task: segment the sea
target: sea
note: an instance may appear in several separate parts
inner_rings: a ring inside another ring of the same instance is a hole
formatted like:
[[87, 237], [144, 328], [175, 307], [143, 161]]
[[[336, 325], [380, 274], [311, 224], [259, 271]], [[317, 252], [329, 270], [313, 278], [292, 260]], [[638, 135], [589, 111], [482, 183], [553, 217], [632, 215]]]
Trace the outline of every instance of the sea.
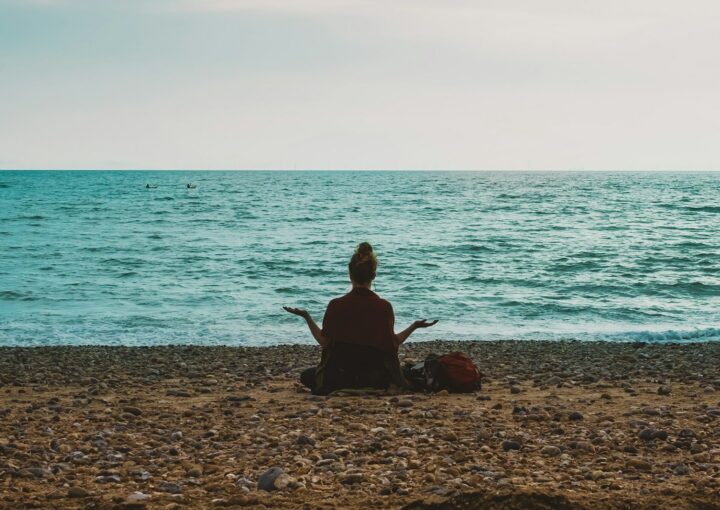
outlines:
[[416, 319], [440, 319], [435, 327], [417, 331], [410, 340], [586, 340], [665, 342], [720, 341], [720, 173], [648, 172], [612, 172], [105, 171], [1, 171], [0, 180], [0, 346], [218, 344], [252, 346], [314, 342], [302, 319], [282, 311], [282, 305], [307, 308], [320, 324], [328, 301], [349, 291], [347, 263], [359, 241], [373, 244], [380, 262], [373, 290], [393, 304], [398, 332]]

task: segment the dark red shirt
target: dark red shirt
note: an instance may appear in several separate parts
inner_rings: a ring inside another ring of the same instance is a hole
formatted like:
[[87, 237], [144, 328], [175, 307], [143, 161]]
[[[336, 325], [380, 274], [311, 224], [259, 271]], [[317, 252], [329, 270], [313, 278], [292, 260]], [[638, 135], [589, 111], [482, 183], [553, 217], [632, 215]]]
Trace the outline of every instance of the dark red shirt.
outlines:
[[397, 337], [394, 332], [394, 314], [392, 306], [388, 301], [381, 298], [371, 290], [363, 287], [355, 287], [348, 294], [330, 301], [324, 314], [322, 331], [323, 335], [331, 344], [337, 342], [368, 346], [394, 353], [398, 351]]

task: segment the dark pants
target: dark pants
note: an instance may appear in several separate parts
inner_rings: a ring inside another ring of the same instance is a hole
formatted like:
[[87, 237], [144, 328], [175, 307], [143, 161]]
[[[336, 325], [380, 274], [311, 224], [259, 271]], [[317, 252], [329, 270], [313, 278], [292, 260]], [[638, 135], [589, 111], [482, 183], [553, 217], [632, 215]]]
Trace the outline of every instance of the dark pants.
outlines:
[[[311, 390], [315, 390], [316, 372], [316, 367], [312, 367], [306, 369], [301, 372], [300, 377], [300, 382], [305, 386]], [[410, 369], [410, 365], [402, 367], [403, 376], [410, 380], [412, 374]]]
[[315, 383], [316, 368], [312, 367], [302, 371], [300, 377], [300, 382], [305, 386], [312, 390], [314, 389]]

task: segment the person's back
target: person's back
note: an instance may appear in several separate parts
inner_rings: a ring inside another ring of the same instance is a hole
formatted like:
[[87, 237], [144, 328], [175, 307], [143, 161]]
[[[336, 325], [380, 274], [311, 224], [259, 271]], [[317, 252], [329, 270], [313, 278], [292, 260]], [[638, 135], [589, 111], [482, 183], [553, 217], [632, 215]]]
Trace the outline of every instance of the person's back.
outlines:
[[397, 352], [398, 343], [394, 330], [394, 315], [391, 303], [381, 298], [370, 289], [363, 287], [354, 287], [348, 294], [332, 300], [328, 305], [323, 321], [323, 334], [327, 336], [331, 343], [340, 342], [367, 346], [390, 352]]
[[322, 347], [322, 357], [320, 365], [316, 368], [304, 370], [300, 380], [315, 393], [325, 394], [342, 388], [387, 388], [392, 385], [406, 387], [398, 359], [398, 346], [417, 328], [430, 326], [438, 322], [417, 321], [400, 333], [394, 333], [394, 312], [391, 304], [374, 293], [369, 287], [376, 276], [377, 260], [370, 243], [361, 243], [349, 263], [348, 267], [353, 288], [348, 294], [330, 301], [324, 316], [321, 330], [306, 310], [284, 307], [286, 311], [304, 317], [314, 337]]

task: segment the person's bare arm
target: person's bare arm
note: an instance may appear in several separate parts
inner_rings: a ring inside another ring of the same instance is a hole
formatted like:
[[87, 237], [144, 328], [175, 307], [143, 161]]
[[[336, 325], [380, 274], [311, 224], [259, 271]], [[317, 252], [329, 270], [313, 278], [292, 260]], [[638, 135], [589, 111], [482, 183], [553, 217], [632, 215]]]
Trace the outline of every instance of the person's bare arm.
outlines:
[[398, 346], [404, 342], [416, 329], [430, 327], [436, 324], [439, 320], [430, 321], [423, 319], [414, 322], [404, 330], [396, 334]]
[[304, 318], [309, 328], [311, 333], [320, 346], [324, 348], [327, 346], [327, 339], [323, 336], [322, 331], [311, 316], [309, 312], [304, 309], [288, 307], [284, 306], [283, 309], [288, 312], [292, 314], [297, 315]]

